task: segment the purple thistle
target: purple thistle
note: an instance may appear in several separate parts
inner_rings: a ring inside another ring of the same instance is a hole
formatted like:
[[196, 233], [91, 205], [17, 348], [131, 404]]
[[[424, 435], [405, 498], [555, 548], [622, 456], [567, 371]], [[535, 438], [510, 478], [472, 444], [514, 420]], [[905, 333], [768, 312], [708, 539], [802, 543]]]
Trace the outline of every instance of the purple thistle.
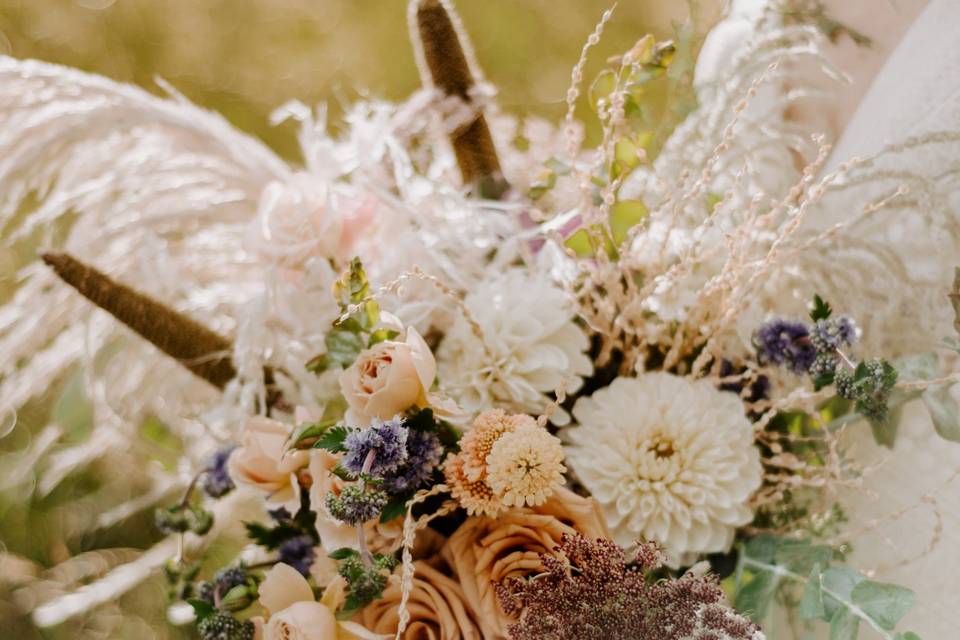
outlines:
[[758, 352], [759, 359], [762, 364], [770, 364], [786, 366], [794, 372], [799, 374], [808, 371], [817, 355], [817, 350], [810, 338], [810, 331], [807, 325], [801, 322], [777, 318], [764, 323], [754, 334], [753, 343]]
[[382, 488], [391, 494], [398, 494], [418, 489], [430, 479], [440, 462], [443, 450], [442, 446], [437, 436], [433, 433], [417, 430], [409, 430], [406, 442], [407, 455], [406, 462], [395, 470], [384, 475]]
[[386, 422], [376, 421], [368, 428], [350, 432], [344, 440], [344, 446], [346, 453], [341, 461], [341, 466], [354, 476], [359, 476], [369, 452], [375, 450], [375, 458], [369, 472], [372, 477], [380, 477], [395, 470], [406, 460], [407, 454], [406, 443], [409, 431], [403, 424], [403, 419], [398, 416]]
[[212, 498], [219, 498], [225, 495], [234, 489], [235, 485], [230, 477], [227, 466], [228, 460], [230, 455], [236, 446], [232, 445], [216, 451], [208, 462], [201, 482], [203, 491]]
[[279, 561], [293, 567], [305, 577], [309, 577], [310, 569], [315, 559], [316, 553], [313, 539], [309, 536], [305, 535], [299, 537], [293, 538], [286, 541], [281, 544], [278, 550], [279, 554]]

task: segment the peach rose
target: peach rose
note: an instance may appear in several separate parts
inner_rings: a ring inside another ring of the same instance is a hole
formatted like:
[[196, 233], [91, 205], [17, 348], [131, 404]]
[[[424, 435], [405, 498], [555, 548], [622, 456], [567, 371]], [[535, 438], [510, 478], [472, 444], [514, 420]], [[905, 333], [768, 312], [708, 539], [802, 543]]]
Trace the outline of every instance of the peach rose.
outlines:
[[580, 497], [567, 489], [559, 488], [543, 506], [509, 509], [495, 518], [476, 516], [469, 517], [452, 535], [443, 553], [446, 560], [454, 569], [464, 592], [465, 601], [478, 615], [484, 639], [506, 638], [507, 628], [514, 620], [503, 613], [493, 587], [507, 578], [524, 576], [544, 571], [538, 554], [552, 553], [564, 533], [579, 533], [587, 538], [610, 537], [601, 510], [593, 499]]
[[384, 341], [362, 352], [354, 363], [341, 373], [339, 380], [342, 393], [350, 408], [349, 419], [358, 425], [365, 425], [375, 418], [386, 420], [415, 406], [426, 406], [427, 394], [436, 376], [436, 362], [428, 346], [414, 328], [408, 328], [405, 341]]
[[[458, 582], [424, 561], [416, 561], [413, 586], [407, 606], [410, 613], [410, 620], [402, 636], [403, 640], [435, 639], [440, 640], [481, 640], [482, 636], [475, 612], [466, 604], [463, 589]], [[401, 592], [399, 584], [391, 584], [384, 592], [383, 597], [366, 606], [360, 613], [360, 622], [373, 631], [394, 636], [398, 627]]]
[[321, 601], [315, 601], [312, 589], [306, 579], [294, 568], [279, 562], [267, 572], [259, 588], [259, 600], [267, 615], [267, 619], [259, 618], [254, 619], [258, 640], [380, 640], [386, 637], [371, 632], [358, 623], [337, 621], [335, 611], [344, 599], [344, 588], [342, 579], [328, 586]]
[[292, 430], [283, 423], [260, 416], [255, 416], [247, 419], [240, 446], [229, 456], [228, 467], [231, 478], [237, 483], [247, 485], [269, 494], [269, 502], [276, 504], [292, 504], [295, 510], [299, 503], [296, 472], [307, 464], [309, 454], [305, 451], [288, 450], [288, 439]]

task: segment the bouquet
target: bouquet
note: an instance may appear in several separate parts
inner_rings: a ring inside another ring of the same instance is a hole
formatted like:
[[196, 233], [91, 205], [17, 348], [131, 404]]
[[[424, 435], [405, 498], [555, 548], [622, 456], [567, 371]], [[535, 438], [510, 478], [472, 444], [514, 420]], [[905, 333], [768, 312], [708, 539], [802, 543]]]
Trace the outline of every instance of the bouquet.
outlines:
[[[863, 229], [916, 193], [935, 193], [938, 186], [918, 175], [893, 189], [876, 187], [888, 156], [853, 161], [827, 172], [827, 143], [796, 136], [796, 125], [768, 108], [775, 83], [806, 81], [784, 62], [805, 58], [827, 65], [819, 50], [825, 34], [798, 13], [769, 11], [738, 55], [738, 74], [709, 86], [693, 82], [697, 39], [688, 25], [670, 42], [645, 36], [612, 60], [585, 93], [603, 134], [597, 148], [586, 148], [576, 115], [586, 60], [612, 14], [605, 12], [574, 67], [564, 122], [520, 121], [498, 112], [451, 7], [437, 0], [413, 1], [410, 22], [426, 88], [403, 103], [359, 102], [339, 134], [328, 133], [322, 113], [292, 102], [276, 118], [299, 120], [305, 167], [295, 169], [174, 93], [171, 102], [45, 65], [5, 60], [2, 72], [23, 84], [21, 95], [55, 94], [59, 120], [24, 120], [0, 141], [13, 154], [2, 180], [23, 183], [3, 197], [8, 218], [33, 191], [42, 197], [16, 233], [23, 237], [70, 210], [81, 212], [64, 248], [42, 254], [51, 271], [107, 314], [89, 317], [86, 329], [55, 320], [51, 296], [80, 313], [82, 302], [32, 266], [8, 313], [59, 333], [50, 360], [33, 359], [3, 383], [27, 399], [39, 374], [83, 360], [106, 407], [161, 407], [154, 415], [195, 445], [182, 462], [182, 494], [155, 512], [156, 525], [169, 542], [156, 557], [170, 583], [171, 619], [194, 622], [203, 640], [362, 638], [428, 638], [760, 640], [766, 627], [829, 629], [831, 640], [850, 640], [866, 627], [888, 640], [919, 640], [897, 625], [915, 602], [911, 589], [874, 580], [847, 562], [852, 537], [838, 493], [865, 473], [845, 452], [844, 434], [865, 429], [892, 447], [902, 405], [921, 399], [944, 439], [960, 440], [953, 385], [957, 337], [947, 337], [938, 353], [906, 358], [911, 339], [940, 329], [960, 299], [960, 281], [930, 286], [924, 329], [906, 335], [883, 310], [903, 303], [883, 282], [910, 271], [903, 257], [872, 242]], [[838, 191], [859, 199], [860, 216], [823, 227], [807, 225]], [[214, 564], [219, 531], [241, 519], [248, 542], [236, 557]], [[119, 113], [155, 113], [155, 126], [99, 137]], [[24, 330], [0, 336], [15, 353], [50, 336]], [[84, 159], [108, 155], [117, 170], [100, 178]], [[931, 212], [927, 223], [956, 237], [956, 224]], [[37, 611], [50, 624], [67, 617], [50, 602]], [[112, 266], [110, 275], [69, 253], [71, 248]], [[50, 147], [27, 137], [37, 127], [50, 127]], [[136, 288], [121, 281], [124, 274], [151, 274]], [[179, 310], [161, 301], [165, 292], [181, 292]], [[117, 320], [145, 340], [116, 333]], [[104, 601], [88, 589], [85, 606]], [[54, 155], [73, 144], [68, 160]]]

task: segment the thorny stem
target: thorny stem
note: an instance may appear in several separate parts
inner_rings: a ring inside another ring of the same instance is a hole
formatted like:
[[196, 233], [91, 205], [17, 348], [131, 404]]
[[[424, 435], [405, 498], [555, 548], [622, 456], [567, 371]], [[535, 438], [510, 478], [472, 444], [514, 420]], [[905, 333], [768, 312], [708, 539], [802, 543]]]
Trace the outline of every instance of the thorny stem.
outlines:
[[[369, 567], [373, 565], [373, 557], [366, 542], [366, 538], [363, 523], [356, 524], [358, 545], [364, 564]], [[365, 491], [367, 486], [365, 478], [370, 471], [375, 460], [376, 454], [376, 449], [371, 449], [368, 453], [364, 461], [361, 471], [361, 488]]]

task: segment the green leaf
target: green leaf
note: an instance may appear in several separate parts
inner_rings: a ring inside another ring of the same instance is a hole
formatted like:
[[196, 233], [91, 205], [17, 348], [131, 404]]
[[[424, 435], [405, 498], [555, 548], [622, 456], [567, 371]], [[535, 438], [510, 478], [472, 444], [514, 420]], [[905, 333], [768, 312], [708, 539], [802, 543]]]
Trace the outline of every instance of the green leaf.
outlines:
[[243, 584], [232, 587], [220, 600], [220, 608], [231, 611], [238, 611], [250, 606], [255, 598], [249, 586]]
[[322, 434], [314, 445], [314, 448], [322, 448], [334, 453], [344, 452], [346, 450], [343, 445], [346, 438], [350, 431], [347, 427], [341, 425], [330, 428]]
[[774, 558], [775, 564], [786, 567], [791, 571], [802, 575], [810, 573], [813, 567], [828, 566], [833, 559], [834, 553], [830, 547], [819, 545], [814, 545], [805, 540], [783, 540], [776, 550]]
[[894, 640], [923, 640], [920, 636], [915, 633], [911, 632], [905, 632], [899, 633], [894, 637]]
[[404, 515], [406, 511], [406, 504], [412, 496], [411, 494], [406, 494], [393, 497], [389, 503], [384, 507], [380, 515], [380, 523], [386, 523]]
[[798, 608], [798, 612], [801, 618], [808, 620], [819, 619], [825, 619], [826, 615], [826, 610], [823, 602], [821, 568], [820, 563], [814, 565], [811, 571], [805, 587], [803, 595]]
[[640, 165], [645, 156], [645, 152], [638, 146], [636, 142], [629, 137], [625, 136], [617, 141], [614, 146], [614, 158], [612, 172], [612, 176], [616, 178], [623, 174], [628, 173]]
[[565, 246], [573, 250], [578, 257], [584, 258], [589, 257], [594, 255], [594, 241], [589, 232], [584, 228], [579, 228], [564, 241]]
[[348, 547], [344, 547], [335, 550], [328, 554], [328, 557], [335, 560], [344, 560], [350, 557], [358, 555], [358, 551], [352, 548]]
[[268, 549], [276, 549], [284, 542], [290, 539], [304, 535], [303, 530], [289, 523], [285, 522], [279, 524], [271, 528], [255, 522], [245, 522], [244, 525], [247, 531], [247, 536], [255, 543]]
[[199, 622], [208, 617], [214, 614], [216, 610], [213, 605], [206, 601], [199, 599], [192, 598], [185, 600], [193, 609], [196, 616], [196, 621]]
[[591, 106], [595, 111], [598, 110], [598, 103], [602, 100], [606, 100], [609, 96], [616, 88], [618, 80], [617, 74], [611, 70], [607, 69], [600, 73], [591, 85], [589, 89], [588, 97]]
[[706, 193], [706, 209], [708, 214], [713, 213], [717, 206], [722, 202], [724, 198], [723, 194], [712, 192]]
[[851, 568], [844, 566], [833, 566], [822, 573], [822, 586], [824, 590], [824, 604], [827, 616], [832, 620], [836, 615], [837, 611], [849, 608], [844, 604], [850, 602], [852, 591], [857, 584], [865, 579], [860, 573]]
[[337, 366], [345, 368], [353, 363], [364, 348], [364, 341], [362, 336], [355, 332], [335, 328], [327, 334], [325, 341], [327, 349], [326, 357], [327, 367]]
[[953, 351], [960, 353], [960, 338], [954, 337], [945, 337], [942, 342], [943, 346]]
[[780, 581], [780, 577], [769, 571], [764, 570], [753, 574], [751, 579], [737, 591], [734, 601], [735, 609], [747, 615], [755, 622], [759, 623], [766, 617], [769, 606], [775, 594]]
[[822, 373], [814, 379], [813, 382], [815, 390], [818, 391], [830, 385], [834, 384], [836, 375], [835, 372]]
[[639, 200], [622, 200], [617, 202], [611, 207], [610, 214], [610, 224], [614, 245], [620, 247], [627, 238], [629, 230], [638, 224], [650, 214], [645, 204]]
[[863, 580], [854, 587], [851, 594], [852, 603], [857, 606], [880, 627], [889, 631], [894, 629], [899, 621], [913, 606], [915, 602], [915, 595], [913, 591], [907, 588], [892, 584]]
[[307, 440], [311, 440], [320, 436], [331, 427], [336, 424], [336, 420], [325, 420], [319, 422], [305, 423], [299, 426], [299, 430], [295, 434], [292, 441], [294, 447]]
[[815, 322], [819, 320], [829, 318], [833, 311], [830, 305], [823, 300], [819, 295], [815, 295], [813, 301], [810, 313], [811, 319]]
[[930, 386], [921, 394], [921, 398], [929, 413], [937, 433], [946, 440], [953, 442], [960, 442], [960, 408], [951, 393], [949, 386], [943, 385]]
[[410, 429], [427, 432], [435, 432], [438, 428], [438, 424], [434, 416], [432, 409], [428, 408], [412, 411], [404, 422], [404, 426]]
[[830, 620], [830, 640], [856, 640], [858, 634], [860, 621], [848, 608], [843, 608], [837, 610]]
[[899, 428], [899, 413], [884, 422], [873, 420], [868, 420], [872, 433], [874, 439], [877, 444], [891, 449], [895, 444]]
[[397, 331], [385, 328], [376, 330], [370, 334], [370, 338], [368, 344], [368, 348], [373, 346], [381, 342], [392, 340], [400, 334]]

